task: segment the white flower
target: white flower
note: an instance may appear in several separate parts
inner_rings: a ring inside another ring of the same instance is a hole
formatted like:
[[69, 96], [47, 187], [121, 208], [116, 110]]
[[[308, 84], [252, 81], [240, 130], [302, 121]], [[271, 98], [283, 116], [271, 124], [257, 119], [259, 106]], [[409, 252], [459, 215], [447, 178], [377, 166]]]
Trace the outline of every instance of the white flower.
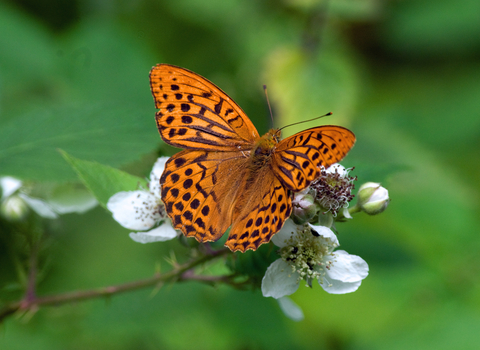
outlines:
[[51, 192], [44, 196], [48, 199], [33, 198], [30, 194], [32, 187], [23, 185], [22, 181], [9, 176], [0, 178], [0, 185], [2, 192], [0, 213], [5, 217], [11, 219], [20, 219], [24, 218], [30, 209], [45, 218], [53, 219], [58, 217], [58, 214], [73, 213], [73, 212], [82, 213], [92, 208], [98, 204], [95, 198], [84, 189], [75, 188], [74, 185], [61, 185], [50, 187]]
[[325, 291], [332, 294], [340, 294], [349, 293], [357, 290], [363, 280], [368, 274], [368, 264], [358, 256], [351, 255], [344, 251], [333, 251], [339, 245], [338, 240], [333, 231], [324, 226], [304, 225], [295, 225], [292, 220], [287, 220], [281, 230], [272, 237], [272, 242], [280, 248], [281, 258], [272, 263], [267, 270], [262, 282], [262, 292], [264, 296], [268, 296], [278, 299], [292, 294], [297, 290], [302, 279], [306, 281], [308, 286], [312, 286], [312, 281], [316, 279]]
[[173, 228], [170, 221], [165, 212], [164, 206], [161, 200], [161, 193], [159, 180], [164, 169], [168, 157], [160, 157], [154, 165], [150, 175], [149, 190], [141, 190], [122, 192], [117, 193], [110, 198], [107, 204], [107, 208], [112, 212], [114, 219], [124, 227], [129, 229], [141, 231], [139, 232], [131, 232], [129, 236], [135, 241], [141, 243], [147, 243], [170, 240], [176, 237], [177, 233]]

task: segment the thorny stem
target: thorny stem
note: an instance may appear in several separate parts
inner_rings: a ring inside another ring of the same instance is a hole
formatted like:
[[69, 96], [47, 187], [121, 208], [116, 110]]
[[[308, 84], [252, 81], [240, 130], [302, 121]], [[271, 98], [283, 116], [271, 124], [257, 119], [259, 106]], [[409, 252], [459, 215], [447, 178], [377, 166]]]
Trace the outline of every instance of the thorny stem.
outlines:
[[[8, 316], [18, 311], [25, 311], [34, 310], [41, 306], [56, 306], [73, 301], [77, 301], [109, 296], [120, 293], [157, 285], [165, 282], [193, 280], [201, 280], [200, 276], [193, 274], [190, 275], [186, 272], [201, 264], [218, 258], [231, 252], [226, 248], [210, 254], [197, 257], [183, 264], [175, 265], [172, 270], [162, 274], [156, 274], [152, 277], [140, 280], [112, 286], [98, 288], [90, 290], [68, 292], [66, 293], [41, 297], [35, 296], [36, 260], [36, 251], [33, 252], [31, 260], [30, 271], [26, 294], [22, 300], [10, 303], [4, 306], [0, 311], [0, 322]], [[217, 279], [229, 283], [230, 281], [227, 275], [225, 280]], [[211, 277], [213, 282], [214, 277]]]

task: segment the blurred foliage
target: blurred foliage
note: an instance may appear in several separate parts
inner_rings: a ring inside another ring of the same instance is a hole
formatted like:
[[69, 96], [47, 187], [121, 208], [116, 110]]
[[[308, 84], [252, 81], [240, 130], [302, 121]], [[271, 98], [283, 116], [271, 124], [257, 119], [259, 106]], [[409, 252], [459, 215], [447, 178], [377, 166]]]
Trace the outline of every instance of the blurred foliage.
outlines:
[[[300, 288], [292, 299], [304, 309], [305, 321], [296, 324], [284, 317], [274, 299], [262, 297], [260, 292], [242, 292], [223, 286], [215, 288], [191, 282], [165, 286], [155, 293], [145, 290], [101, 300], [40, 309], [36, 314], [7, 318], [0, 332], [0, 349], [225, 349], [309, 348], [314, 349], [477, 349], [480, 323], [479, 186], [480, 90], [480, 2], [473, 0], [390, 0], [243, 0], [115, 1], [3, 0], [0, 4], [0, 173], [39, 183], [64, 183], [78, 180], [58, 149], [66, 151], [72, 157], [120, 168], [143, 179], [148, 175], [156, 156], [175, 152], [161, 143], [154, 121], [154, 106], [149, 89], [148, 72], [156, 63], [166, 62], [188, 68], [212, 80], [240, 104], [263, 134], [271, 124], [261, 85], [267, 84], [277, 127], [333, 111], [333, 116], [285, 130], [285, 135], [321, 123], [342, 125], [354, 130], [358, 142], [343, 164], [354, 167], [360, 183], [379, 180], [389, 190], [392, 201], [386, 212], [374, 218], [359, 214], [351, 222], [337, 225], [342, 248], [367, 260], [371, 273], [357, 292], [346, 295], [328, 295], [319, 288]], [[41, 239], [32, 227], [0, 221], [0, 304], [22, 297], [26, 262], [33, 242], [42, 242], [39, 291], [40, 295], [111, 285], [150, 276], [157, 265], [169, 269], [164, 259], [173, 249], [178, 259], [187, 258], [188, 250], [173, 242], [145, 245], [133, 243], [124, 229], [101, 207], [82, 215], [68, 214], [55, 221], [44, 221]]]

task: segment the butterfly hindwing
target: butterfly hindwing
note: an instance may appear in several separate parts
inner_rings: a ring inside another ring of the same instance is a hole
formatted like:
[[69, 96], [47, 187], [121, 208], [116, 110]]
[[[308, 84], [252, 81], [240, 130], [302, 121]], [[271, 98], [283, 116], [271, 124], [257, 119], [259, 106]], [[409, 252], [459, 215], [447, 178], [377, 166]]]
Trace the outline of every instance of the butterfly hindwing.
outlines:
[[227, 241], [225, 245], [232, 251], [239, 250], [243, 252], [249, 249], [256, 250], [261, 244], [269, 242], [272, 236], [281, 229], [285, 221], [291, 214], [292, 208], [290, 191], [285, 187], [271, 171], [267, 166], [254, 175], [257, 181], [251, 184], [245, 183], [245, 187], [241, 190], [234, 213], [233, 221]]
[[240, 152], [214, 152], [186, 150], [176, 154], [168, 160], [160, 181], [162, 189], [161, 196], [168, 214], [172, 221], [174, 228], [181, 230], [187, 237], [194, 236], [199, 242], [216, 241], [222, 236], [231, 224], [232, 220], [232, 203], [242, 185], [245, 169], [245, 159]]
[[152, 68], [150, 75], [151, 90], [154, 98], [156, 107], [160, 109], [156, 115], [156, 121], [161, 137], [166, 143], [180, 148], [228, 151], [248, 150], [259, 137], [258, 133], [253, 124], [243, 111], [230, 97], [214, 84], [197, 74], [183, 68], [165, 64], [160, 64]]
[[319, 176], [320, 168], [322, 166], [326, 168], [344, 158], [355, 142], [355, 136], [351, 131], [343, 127], [327, 125], [313, 128], [300, 132], [279, 142], [274, 153], [272, 164], [272, 169], [286, 187], [294, 191], [299, 191], [309, 186], [312, 181]]

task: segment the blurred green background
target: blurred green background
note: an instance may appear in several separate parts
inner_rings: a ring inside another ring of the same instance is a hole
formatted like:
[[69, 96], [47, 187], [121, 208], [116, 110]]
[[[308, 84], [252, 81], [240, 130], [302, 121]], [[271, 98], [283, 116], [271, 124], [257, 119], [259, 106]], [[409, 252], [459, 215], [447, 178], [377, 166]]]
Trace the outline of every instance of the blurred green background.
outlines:
[[[362, 0], [176, 0], [114, 1], [6, 0], [0, 2], [0, 175], [9, 175], [37, 183], [70, 183], [78, 179], [57, 151], [59, 147], [76, 157], [118, 167], [138, 176], [147, 176], [156, 157], [174, 151], [162, 144], [154, 122], [155, 109], [149, 89], [148, 72], [157, 62], [183, 66], [210, 79], [228, 93], [247, 113], [262, 135], [271, 126], [262, 86], [267, 84], [277, 127], [333, 111], [334, 115], [319, 122], [349, 127], [357, 136], [357, 144], [342, 164], [356, 167], [359, 182], [378, 181], [388, 189], [392, 200], [386, 212], [373, 218], [360, 213], [351, 222], [337, 225], [342, 248], [367, 260], [371, 271], [357, 292], [346, 295], [329, 295], [319, 288], [301, 288], [291, 298], [304, 309], [305, 321], [295, 323], [284, 316], [273, 298], [263, 298], [259, 290], [242, 292], [223, 286], [215, 288], [191, 282], [165, 286], [158, 291], [144, 290], [102, 299], [40, 309], [36, 314], [10, 316], [0, 328], [0, 349], [352, 349], [479, 349], [480, 320], [479, 153], [480, 123], [480, 2], [476, 0], [406, 0], [400, 1]], [[49, 239], [42, 251], [39, 293], [43, 295], [117, 284], [151, 276], [159, 263], [167, 271], [166, 257], [173, 249], [179, 261], [187, 258], [188, 250], [173, 242], [144, 245], [134, 243], [106, 210], [99, 207], [83, 215], [69, 214], [45, 223]], [[15, 261], [23, 259], [21, 242], [4, 225], [0, 237], [0, 303], [19, 299], [23, 292], [15, 270]], [[286, 129], [287, 135], [314, 125], [320, 121]]]

